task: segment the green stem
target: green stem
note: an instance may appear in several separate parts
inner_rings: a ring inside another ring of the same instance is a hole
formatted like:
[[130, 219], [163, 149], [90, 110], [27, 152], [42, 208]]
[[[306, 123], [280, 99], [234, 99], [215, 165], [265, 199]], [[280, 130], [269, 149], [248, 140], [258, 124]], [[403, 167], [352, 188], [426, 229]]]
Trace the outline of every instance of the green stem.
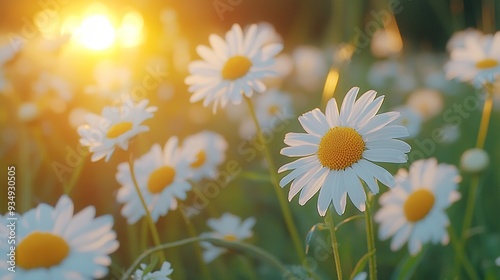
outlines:
[[458, 262], [462, 264], [465, 270], [468, 275], [469, 279], [476, 280], [480, 279], [467, 256], [464, 252], [463, 244], [456, 234], [451, 225], [449, 228], [449, 232], [451, 240], [451, 243], [455, 252], [455, 265], [454, 270], [455, 279], [460, 279], [460, 274]]
[[257, 132], [258, 141], [264, 146], [264, 153], [267, 163], [268, 168], [274, 188], [278, 198], [279, 202], [287, 227], [290, 234], [296, 251], [301, 261], [305, 258], [305, 253], [299, 237], [297, 229], [293, 220], [291, 212], [285, 197], [280, 186], [279, 185], [279, 181], [277, 175], [277, 170], [276, 168], [268, 146], [267, 145], [264, 140], [261, 128], [257, 118], [255, 112], [251, 99], [245, 96], [246, 101], [252, 118], [256, 126]]
[[375, 240], [370, 206], [371, 202], [371, 195], [368, 193], [367, 197], [365, 213], [366, 228], [367, 234], [366, 233], [367, 238], [367, 242], [368, 252], [370, 253], [369, 264], [369, 278], [372, 280], [378, 279], [377, 278], [376, 255]]
[[73, 171], [70, 178], [69, 182], [66, 184], [65, 182], [63, 185], [64, 193], [69, 196], [76, 185], [77, 180], [80, 176], [81, 173], [83, 169], [83, 167], [86, 161], [87, 156], [84, 156], [81, 160], [81, 161], [78, 165]]
[[125, 280], [130, 279], [130, 277], [134, 271], [134, 270], [141, 262], [145, 258], [151, 254], [160, 251], [171, 248], [193, 243], [198, 242], [204, 242], [202, 241], [210, 242], [216, 246], [219, 246], [235, 250], [236, 251], [246, 252], [252, 255], [256, 258], [263, 261], [267, 262], [275, 267], [282, 273], [286, 273], [287, 269], [277, 258], [260, 248], [249, 244], [237, 242], [226, 241], [224, 240], [205, 237], [195, 237], [159, 245], [152, 248], [142, 253], [127, 270], [122, 276], [120, 280]]
[[336, 227], [335, 227], [332, 213], [333, 209], [329, 208], [326, 214], [325, 221], [325, 222], [328, 226], [330, 234], [332, 247], [334, 258], [336, 270], [338, 280], [342, 280], [342, 271], [340, 257], [337, 240], [336, 237]]
[[[129, 159], [129, 163], [130, 171], [133, 182], [133, 184], [138, 195], [145, 212], [145, 216], [148, 223], [155, 246], [159, 246], [162, 244], [161, 243], [157, 229], [148, 209], [147, 205], [142, 194], [136, 179], [134, 167], [134, 162], [132, 154], [131, 154]], [[160, 258], [160, 263], [164, 262], [166, 258], [163, 252], [161, 252], [159, 256]]]
[[[201, 246], [198, 243], [194, 248], [196, 253], [199, 264], [201, 268], [201, 272], [203, 277], [203, 279], [211, 279], [210, 274], [205, 263], [203, 259]], [[182, 215], [186, 224], [189, 233], [192, 238], [197, 237], [198, 235], [194, 226], [189, 220], [188, 218], [183, 215]]]

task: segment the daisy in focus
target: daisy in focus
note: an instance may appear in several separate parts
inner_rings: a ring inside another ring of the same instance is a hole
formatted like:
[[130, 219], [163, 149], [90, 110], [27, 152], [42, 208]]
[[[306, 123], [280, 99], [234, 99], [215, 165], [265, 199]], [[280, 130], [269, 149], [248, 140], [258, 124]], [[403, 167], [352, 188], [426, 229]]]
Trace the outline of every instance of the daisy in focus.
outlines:
[[153, 114], [158, 108], [153, 106], [147, 108], [148, 100], [143, 100], [136, 104], [128, 98], [121, 107], [105, 107], [102, 111], [102, 116], [94, 114], [87, 114], [85, 118], [87, 123], [78, 128], [78, 134], [81, 136], [80, 143], [83, 146], [89, 147], [89, 151], [93, 153], [91, 160], [94, 162], [104, 158], [107, 163], [117, 146], [127, 151], [129, 141], [138, 134], [149, 130], [148, 126], [142, 125], [142, 122], [153, 117]]
[[376, 92], [371, 90], [363, 94], [360, 98], [356, 100], [360, 88], [354, 87], [348, 92], [343, 101], [339, 112], [336, 100], [333, 98], [327, 103], [325, 115], [317, 108], [300, 116], [298, 121], [307, 133], [286, 133], [284, 141], [288, 146], [281, 150], [282, 155], [300, 158], [281, 167], [277, 172], [291, 171], [280, 182], [281, 188], [292, 181], [288, 197], [290, 201], [300, 191], [299, 204], [303, 205], [315, 194], [319, 191], [317, 208], [320, 215], [324, 216], [331, 202], [340, 216], [345, 212], [347, 195], [360, 212], [365, 210], [366, 195], [361, 180], [365, 182], [370, 190], [375, 194], [379, 191], [377, 180], [390, 187], [395, 186], [394, 178], [388, 171], [372, 162], [403, 163], [407, 161], [407, 154], [410, 150], [410, 146], [406, 143], [394, 138], [407, 137], [408, 132], [405, 126], [390, 124], [401, 115], [397, 112], [388, 112], [376, 115], [384, 99], [384, 95], [376, 98]]
[[445, 66], [447, 78], [452, 79], [458, 79], [466, 82], [470, 82], [477, 87], [481, 87], [487, 83], [493, 83], [496, 77], [500, 76], [500, 32], [496, 32], [493, 36], [492, 34], [484, 35], [478, 39], [474, 36], [468, 36], [464, 38], [464, 47], [459, 46], [451, 49], [451, 59]]
[[381, 209], [375, 214], [374, 219], [380, 224], [379, 231], [379, 237], [383, 240], [393, 236], [391, 243], [391, 250], [395, 251], [399, 249], [408, 241], [409, 253], [414, 256], [420, 251], [423, 244], [430, 242], [446, 244], [450, 241], [446, 228], [450, 223], [444, 210], [460, 198], [457, 183], [461, 180], [456, 167], [448, 164], [438, 164], [435, 158], [425, 160], [419, 160], [413, 163], [408, 172], [401, 168], [396, 176], [396, 187], [380, 196]]
[[[119, 245], [116, 239], [116, 233], [112, 230], [113, 224], [113, 216], [107, 215], [95, 218], [96, 209], [92, 206], [87, 207], [73, 216], [74, 206], [70, 198], [65, 195], [60, 198], [55, 207], [43, 203], [30, 210], [18, 218], [17, 229], [15, 274], [7, 270], [8, 262], [0, 262], [0, 278], [13, 280], [32, 279], [42, 280], [91, 279], [102, 278], [108, 274], [108, 267], [111, 263], [111, 259], [108, 255], [116, 251]], [[1, 242], [0, 249], [6, 255], [9, 248], [6, 242]], [[1, 230], [7, 230], [4, 222], [0, 227], [5, 227]]]
[[220, 135], [216, 133], [208, 131], [204, 131], [188, 137], [183, 141], [183, 149], [186, 153], [186, 157], [192, 159], [192, 161], [189, 167], [192, 173], [190, 177], [195, 181], [198, 181], [206, 177], [211, 178], [216, 178], [217, 174], [217, 168], [225, 159], [225, 155], [228, 145], [225, 139]]
[[173, 270], [170, 263], [165, 261], [162, 265], [160, 270], [152, 272], [150, 272], [144, 275], [144, 271], [147, 267], [147, 265], [145, 264], [140, 264], [140, 269], [138, 269], [134, 272], [133, 279], [138, 280], [170, 280], [169, 276], [173, 273]]
[[203, 59], [191, 63], [188, 68], [191, 75], [184, 80], [189, 86], [189, 91], [193, 93], [189, 100], [193, 103], [202, 100], [205, 107], [212, 103], [214, 113], [219, 105], [224, 108], [229, 101], [235, 104], [241, 103], [243, 96], [250, 97], [255, 92], [264, 92], [266, 87], [262, 80], [266, 77], [277, 75], [272, 69], [275, 63], [274, 58], [283, 48], [282, 43], [267, 43], [271, 35], [268, 28], [260, 28], [256, 25], [251, 25], [245, 33], [237, 23], [226, 34], [224, 39], [214, 34], [210, 35], [209, 40], [212, 48], [203, 45], [197, 46], [197, 52]]
[[[135, 161], [134, 168], [134, 173], [140, 190], [148, 207], [148, 209], [154, 222], [158, 220], [160, 216], [166, 215], [169, 210], [175, 210], [178, 205], [177, 199], [184, 200], [187, 196], [186, 192], [190, 190], [191, 186], [187, 181], [190, 171], [189, 166], [192, 162], [186, 158], [178, 146], [178, 141], [177, 137], [171, 137], [167, 142], [163, 150], [158, 144], [153, 145], [150, 151]], [[117, 201], [125, 204], [121, 212], [129, 224], [133, 224], [146, 214], [136, 191], [129, 164], [121, 162], [118, 166], [118, 171], [116, 175], [116, 180], [123, 186], [118, 190]]]
[[[256, 220], [252, 217], [248, 218], [242, 222], [239, 217], [229, 213], [225, 213], [218, 219], [212, 218], [207, 221], [208, 226], [215, 231], [206, 233], [202, 233], [199, 237], [207, 237], [221, 239], [228, 241], [240, 241], [252, 237], [253, 234], [251, 229], [255, 224]], [[208, 242], [200, 242], [201, 246], [206, 250], [203, 253], [203, 258], [206, 263], [209, 263], [228, 250], [224, 248], [217, 247]]]

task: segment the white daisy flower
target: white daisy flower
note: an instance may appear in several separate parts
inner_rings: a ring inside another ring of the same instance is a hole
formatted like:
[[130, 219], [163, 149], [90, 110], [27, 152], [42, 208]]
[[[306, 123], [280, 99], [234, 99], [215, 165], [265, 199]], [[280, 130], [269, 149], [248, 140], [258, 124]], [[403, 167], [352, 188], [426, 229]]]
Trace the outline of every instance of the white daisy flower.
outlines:
[[313, 46], [307, 46], [300, 46], [294, 49], [292, 56], [293, 62], [295, 66], [294, 69], [294, 73], [293, 77], [298, 86], [309, 92], [313, 92], [318, 90], [324, 85], [329, 68], [326, 57], [321, 49]]
[[102, 116], [94, 114], [87, 114], [85, 118], [87, 123], [78, 128], [78, 132], [81, 137], [80, 141], [80, 145], [89, 147], [89, 151], [93, 153], [91, 160], [94, 162], [104, 158], [107, 162], [117, 146], [124, 150], [128, 149], [129, 140], [138, 134], [149, 130], [149, 128], [141, 123], [152, 117], [157, 108], [153, 106], [147, 107], [149, 100], [143, 100], [136, 104], [129, 99], [125, 101], [121, 107], [105, 107], [102, 111]]
[[165, 261], [162, 265], [160, 270], [152, 272], [148, 272], [145, 276], [143, 272], [146, 268], [148, 266], [145, 264], [140, 264], [140, 269], [138, 269], [134, 272], [133, 279], [136, 280], [170, 280], [169, 276], [173, 273], [173, 268], [172, 268], [170, 263]]
[[222, 108], [230, 101], [235, 104], [241, 103], [243, 95], [250, 97], [254, 91], [259, 92], [265, 91], [266, 87], [262, 81], [263, 78], [277, 75], [272, 69], [275, 62], [273, 57], [282, 50], [283, 45], [279, 43], [265, 44], [269, 37], [268, 30], [251, 25], [244, 34], [239, 24], [234, 24], [231, 29], [226, 33], [225, 40], [214, 34], [210, 35], [209, 39], [212, 49], [203, 45], [197, 47], [197, 52], [204, 60], [193, 61], [189, 66], [190, 76], [184, 81], [190, 86], [189, 91], [193, 93], [189, 101], [196, 102], [204, 99], [203, 105], [207, 106], [212, 103], [214, 113], [219, 103]]
[[417, 112], [411, 108], [407, 106], [399, 106], [401, 107], [394, 108], [393, 111], [398, 111], [401, 115], [398, 119], [393, 122], [393, 124], [396, 124], [404, 126], [408, 129], [409, 137], [413, 138], [419, 134], [421, 129], [422, 119], [421, 115]]
[[[256, 221], [255, 218], [251, 217], [242, 222], [239, 217], [229, 213], [225, 213], [218, 219], [211, 218], [207, 222], [208, 226], [215, 231], [206, 233], [202, 233], [199, 237], [207, 237], [221, 239], [228, 241], [240, 241], [252, 237], [253, 234], [251, 228], [255, 225]], [[206, 250], [203, 253], [203, 258], [206, 263], [211, 262], [219, 256], [227, 251], [225, 248], [216, 247], [209, 242], [200, 242], [201, 246]]]
[[[178, 145], [178, 141], [177, 137], [172, 137], [166, 142], [163, 152], [159, 144], [153, 145], [150, 151], [135, 161], [134, 168], [134, 172], [137, 182], [149, 211], [154, 222], [158, 220], [160, 216], [166, 215], [169, 210], [175, 210], [178, 205], [177, 199], [184, 200], [187, 196], [186, 192], [190, 190], [191, 186], [187, 181], [190, 172], [189, 165], [192, 162], [184, 156]], [[119, 163], [116, 177], [117, 181], [122, 185], [117, 194], [117, 201], [125, 204], [121, 212], [124, 217], [126, 217], [129, 224], [133, 224], [146, 214], [136, 191], [130, 171], [130, 167], [128, 163]]]
[[[95, 218], [95, 209], [92, 205], [73, 215], [74, 208], [73, 203], [69, 197], [65, 195], [60, 198], [55, 207], [43, 203], [25, 213], [17, 219], [16, 261], [15, 274], [7, 270], [8, 264], [5, 260], [0, 262], [0, 279], [19, 280], [26, 279], [49, 280], [82, 279], [90, 279], [102, 278], [108, 274], [108, 267], [111, 263], [111, 259], [108, 255], [114, 252], [119, 246], [115, 233], [112, 229], [113, 223], [113, 216], [107, 215]], [[10, 246], [3, 241], [0, 245], [1, 256], [6, 256]], [[1, 223], [0, 228], [4, 226], [4, 231], [7, 223]]]
[[454, 49], [460, 48], [464, 48], [466, 44], [464, 43], [468, 40], [470, 40], [479, 41], [484, 35], [481, 31], [473, 28], [468, 28], [466, 29], [461, 31], [455, 32], [452, 36], [448, 41], [446, 47], [446, 49], [450, 52]]
[[401, 168], [396, 176], [396, 187], [385, 193], [381, 196], [379, 201], [382, 207], [374, 216], [375, 221], [380, 222], [379, 233], [380, 239], [385, 240], [392, 236], [391, 247], [393, 251], [400, 249], [408, 240], [409, 251], [411, 255], [416, 255], [421, 249], [422, 245], [428, 242], [437, 243], [441, 242], [444, 246], [450, 241], [446, 228], [450, 223], [445, 211], [451, 204], [459, 199], [460, 195], [457, 191], [457, 183], [461, 180], [456, 167], [448, 164], [438, 164], [435, 158], [424, 160], [418, 160], [411, 165], [409, 172]]
[[226, 140], [219, 134], [208, 131], [204, 131], [187, 137], [184, 141], [182, 146], [187, 158], [191, 159], [191, 163], [189, 167], [191, 170], [191, 179], [198, 181], [206, 177], [211, 178], [216, 178], [217, 174], [217, 168], [225, 159], [225, 153], [228, 147]]
[[408, 137], [408, 130], [403, 126], [389, 124], [399, 117], [399, 112], [389, 112], [376, 115], [383, 101], [384, 95], [375, 99], [376, 91], [370, 90], [355, 101], [360, 88], [354, 87], [346, 94], [339, 113], [336, 100], [333, 98], [328, 102], [325, 115], [317, 108], [299, 117], [299, 122], [307, 133], [287, 133], [284, 142], [289, 146], [282, 149], [281, 154], [291, 157], [302, 157], [281, 167], [278, 172], [293, 170], [279, 182], [282, 187], [292, 182], [288, 198], [290, 200], [300, 191], [299, 205], [304, 205], [313, 195], [319, 191], [317, 208], [320, 215], [324, 216], [331, 202], [340, 216], [345, 212], [347, 194], [355, 206], [361, 211], [365, 210], [366, 195], [362, 185], [361, 180], [365, 182], [371, 191], [376, 194], [379, 190], [377, 180], [391, 188], [395, 184], [393, 176], [383, 168], [370, 161], [382, 162], [403, 163], [407, 161], [407, 154], [410, 150], [410, 145], [394, 138]]
[[451, 50], [451, 59], [445, 66], [446, 74], [449, 79], [454, 79], [456, 78], [462, 81], [470, 82], [477, 87], [481, 87], [486, 83], [492, 83], [500, 74], [500, 32], [497, 32], [493, 35], [489, 34], [485, 35], [478, 39], [470, 36], [466, 38], [464, 47], [458, 47]]
[[423, 88], [414, 91], [410, 95], [407, 100], [406, 105], [414, 110], [420, 114], [423, 120], [427, 120], [432, 118], [441, 112], [443, 108], [444, 104], [443, 95], [438, 91], [433, 89]]

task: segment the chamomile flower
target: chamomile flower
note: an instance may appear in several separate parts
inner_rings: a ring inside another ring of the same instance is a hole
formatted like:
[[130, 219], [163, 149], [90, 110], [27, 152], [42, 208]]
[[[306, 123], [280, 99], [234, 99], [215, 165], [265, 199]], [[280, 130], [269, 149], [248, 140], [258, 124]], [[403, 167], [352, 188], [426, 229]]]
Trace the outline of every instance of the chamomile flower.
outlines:
[[375, 221], [380, 222], [379, 233], [380, 239], [385, 240], [392, 236], [391, 247], [393, 251], [400, 249], [407, 241], [411, 256], [417, 254], [421, 249], [422, 245], [429, 242], [436, 243], [441, 242], [444, 246], [450, 241], [446, 228], [449, 224], [449, 220], [444, 210], [459, 199], [460, 195], [457, 191], [457, 183], [461, 180], [456, 167], [448, 164], [438, 164], [436, 159], [418, 160], [411, 165], [408, 173], [405, 169], [400, 169], [396, 176], [396, 186], [381, 196], [379, 201], [382, 207], [374, 216]]
[[457, 47], [451, 50], [451, 59], [445, 66], [446, 74], [449, 79], [454, 79], [456, 78], [462, 81], [470, 82], [477, 87], [481, 87], [486, 83], [492, 83], [500, 74], [500, 32], [497, 32], [493, 35], [485, 35], [477, 39], [471, 36], [465, 37], [464, 47]]
[[419, 134], [421, 129], [422, 119], [421, 115], [418, 112], [411, 108], [407, 106], [401, 106], [394, 109], [392, 110], [399, 112], [401, 115], [398, 119], [394, 121], [394, 124], [396, 124], [404, 126], [408, 129], [409, 137], [413, 138]]
[[[242, 222], [239, 217], [229, 213], [225, 213], [218, 219], [212, 218], [207, 221], [208, 226], [213, 230], [213, 232], [203, 233], [199, 236], [222, 239], [228, 241], [240, 241], [252, 237], [253, 234], [251, 229], [255, 224], [255, 218], [251, 217]], [[208, 263], [212, 261], [222, 254], [226, 252], [227, 250], [223, 248], [217, 247], [208, 242], [200, 242], [201, 246], [206, 250], [203, 253], [203, 258], [206, 263]]]
[[390, 187], [395, 186], [394, 177], [387, 171], [371, 161], [382, 162], [403, 163], [407, 161], [407, 154], [410, 150], [410, 145], [396, 138], [409, 136], [405, 126], [389, 124], [399, 117], [399, 112], [389, 112], [376, 115], [383, 101], [383, 96], [376, 98], [376, 92], [372, 90], [365, 93], [356, 101], [359, 88], [355, 87], [348, 92], [343, 101], [339, 112], [336, 101], [333, 97], [326, 106], [326, 116], [317, 108], [300, 116], [299, 121], [306, 133], [287, 133], [284, 140], [285, 144], [290, 145], [281, 150], [281, 154], [291, 157], [302, 157], [297, 160], [282, 166], [277, 172], [293, 170], [280, 181], [282, 188], [292, 181], [288, 197], [290, 201], [300, 191], [299, 205], [303, 205], [315, 194], [319, 191], [317, 208], [320, 215], [324, 216], [331, 202], [338, 214], [344, 214], [347, 195], [360, 211], [365, 211], [366, 195], [360, 180], [364, 181], [372, 192], [376, 194], [379, 190], [377, 180]]
[[93, 153], [91, 160], [94, 162], [104, 158], [107, 162], [117, 146], [124, 150], [128, 149], [129, 140], [138, 134], [149, 130], [149, 128], [141, 123], [152, 117], [157, 108], [153, 106], [147, 108], [148, 100], [143, 100], [136, 104], [129, 99], [125, 101], [121, 107], [105, 107], [102, 111], [102, 116], [90, 113], [86, 115], [87, 124], [83, 125], [78, 128], [78, 132], [81, 137], [80, 144], [83, 146], [89, 147], [89, 151]]
[[[0, 262], [0, 278], [12, 280], [32, 279], [43, 280], [90, 279], [102, 278], [108, 274], [108, 267], [111, 263], [111, 259], [108, 255], [114, 252], [118, 247], [115, 233], [112, 229], [114, 219], [109, 215], [95, 218], [96, 209], [92, 206], [87, 207], [73, 216], [74, 206], [70, 198], [65, 195], [60, 198], [55, 207], [43, 203], [30, 210], [18, 218], [16, 232], [16, 261], [15, 274], [7, 270], [8, 263], [4, 261]], [[7, 256], [8, 244], [1, 242], [0, 247], [3, 256]], [[5, 227], [5, 222], [0, 227]]]
[[170, 280], [169, 276], [173, 273], [173, 268], [172, 268], [170, 263], [165, 261], [162, 265], [160, 270], [152, 272], [150, 272], [144, 275], [144, 270], [146, 269], [147, 265], [145, 264], [141, 264], [139, 269], [138, 269], [134, 272], [133, 279], [136, 280]]
[[[149, 211], [154, 222], [158, 220], [160, 216], [166, 215], [169, 210], [175, 210], [178, 205], [177, 199], [184, 200], [187, 196], [186, 192], [190, 190], [191, 186], [187, 181], [190, 171], [189, 167], [191, 160], [186, 158], [178, 146], [178, 141], [177, 137], [171, 137], [167, 142], [162, 150], [159, 144], [153, 145], [150, 151], [135, 161], [134, 168], [134, 172], [137, 182]], [[129, 224], [133, 224], [146, 214], [136, 191], [128, 162], [118, 164], [118, 171], [116, 175], [116, 180], [123, 186], [118, 190], [117, 201], [125, 204], [121, 212], [124, 217], [126, 217]]]
[[209, 131], [204, 131], [188, 137], [183, 141], [183, 149], [186, 153], [186, 157], [193, 160], [189, 166], [191, 170], [191, 179], [198, 181], [205, 177], [214, 178], [217, 176], [217, 168], [225, 159], [225, 155], [228, 145], [225, 139], [219, 134]]
[[233, 24], [231, 30], [226, 33], [225, 40], [214, 34], [210, 35], [209, 39], [212, 49], [202, 45], [197, 47], [197, 52], [203, 59], [191, 63], [188, 68], [191, 75], [184, 80], [189, 86], [189, 91], [194, 94], [189, 98], [192, 103], [203, 99], [203, 105], [207, 106], [213, 102], [213, 111], [215, 112], [219, 104], [223, 109], [229, 101], [235, 104], [240, 104], [244, 96], [250, 97], [254, 91], [259, 92], [266, 91], [266, 86], [262, 81], [265, 77], [277, 75], [272, 69], [275, 63], [274, 56], [278, 54], [283, 47], [280, 43], [265, 44], [269, 38], [268, 29], [260, 28], [252, 24], [244, 34], [239, 24]]
[[406, 103], [408, 107], [419, 113], [423, 120], [427, 120], [433, 118], [442, 111], [444, 104], [443, 96], [439, 91], [432, 89], [427, 88], [423, 88], [414, 91], [411, 93]]

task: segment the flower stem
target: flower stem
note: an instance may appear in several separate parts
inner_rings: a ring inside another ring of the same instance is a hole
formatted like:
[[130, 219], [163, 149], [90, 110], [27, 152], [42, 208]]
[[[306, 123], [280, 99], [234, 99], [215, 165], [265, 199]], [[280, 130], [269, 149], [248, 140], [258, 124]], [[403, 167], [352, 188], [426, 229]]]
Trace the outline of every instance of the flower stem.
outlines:
[[328, 225], [330, 233], [331, 241], [335, 264], [336, 269], [337, 277], [338, 280], [342, 280], [342, 270], [341, 266], [339, 250], [338, 249], [338, 245], [336, 237], [336, 226], [335, 228], [332, 212], [333, 209], [330, 208], [326, 213], [325, 222]]
[[[201, 268], [201, 272], [203, 280], [204, 279], [211, 279], [210, 274], [205, 263], [203, 259], [201, 246], [198, 243], [194, 248], [196, 253], [199, 264]], [[197, 232], [194, 226], [184, 214], [182, 214], [183, 217], [187, 227], [189, 235], [194, 238], [198, 236]]]
[[264, 155], [266, 159], [268, 168], [271, 178], [271, 180], [278, 198], [279, 202], [287, 227], [290, 234], [296, 251], [300, 260], [303, 260], [305, 257], [305, 253], [299, 237], [297, 229], [293, 220], [291, 212], [286, 200], [282, 192], [277, 176], [277, 170], [270, 152], [269, 148], [265, 142], [260, 125], [257, 118], [251, 99], [245, 96], [246, 101], [252, 118], [256, 126], [257, 132], [258, 141], [263, 145], [264, 149]]
[[262, 249], [253, 245], [239, 242], [226, 241], [219, 239], [210, 238], [206, 237], [195, 237], [159, 245], [152, 248], [142, 253], [127, 270], [122, 276], [120, 280], [125, 280], [129, 279], [132, 274], [134, 270], [141, 262], [145, 258], [151, 254], [156, 252], [175, 247], [192, 243], [205, 241], [210, 242], [216, 246], [220, 246], [242, 252], [250, 254], [260, 260], [267, 262], [275, 267], [282, 273], [288, 272], [287, 268], [275, 257]]
[[483, 149], [487, 133], [492, 109], [493, 101], [493, 97], [492, 90], [489, 85], [485, 85], [486, 92], [487, 96], [484, 105], [482, 113], [482, 115], [480, 123], [480, 127], [476, 144], [476, 148]]
[[462, 264], [465, 270], [468, 275], [469, 279], [476, 280], [480, 279], [475, 271], [470, 261], [464, 251], [463, 244], [457, 235], [452, 227], [450, 227], [449, 232], [451, 240], [451, 243], [455, 252], [455, 259], [454, 274], [454, 279], [459, 279], [460, 269], [460, 263]]
[[[153, 240], [155, 246], [159, 246], [162, 244], [161, 243], [157, 229], [148, 209], [147, 205], [142, 194], [136, 179], [134, 168], [134, 160], [132, 154], [131, 154], [129, 158], [129, 164], [131, 175], [135, 189], [140, 199], [140, 200], [145, 212], [145, 216], [150, 229]], [[164, 262], [166, 258], [163, 252], [160, 252], [159, 255], [160, 259], [160, 263]]]
[[369, 259], [369, 275], [371, 280], [373, 280], [377, 279], [376, 262], [376, 253], [374, 233], [370, 207], [371, 203], [371, 195], [369, 194], [368, 193], [367, 197], [365, 213], [366, 228], [367, 234], [367, 240], [368, 252], [371, 253]]

